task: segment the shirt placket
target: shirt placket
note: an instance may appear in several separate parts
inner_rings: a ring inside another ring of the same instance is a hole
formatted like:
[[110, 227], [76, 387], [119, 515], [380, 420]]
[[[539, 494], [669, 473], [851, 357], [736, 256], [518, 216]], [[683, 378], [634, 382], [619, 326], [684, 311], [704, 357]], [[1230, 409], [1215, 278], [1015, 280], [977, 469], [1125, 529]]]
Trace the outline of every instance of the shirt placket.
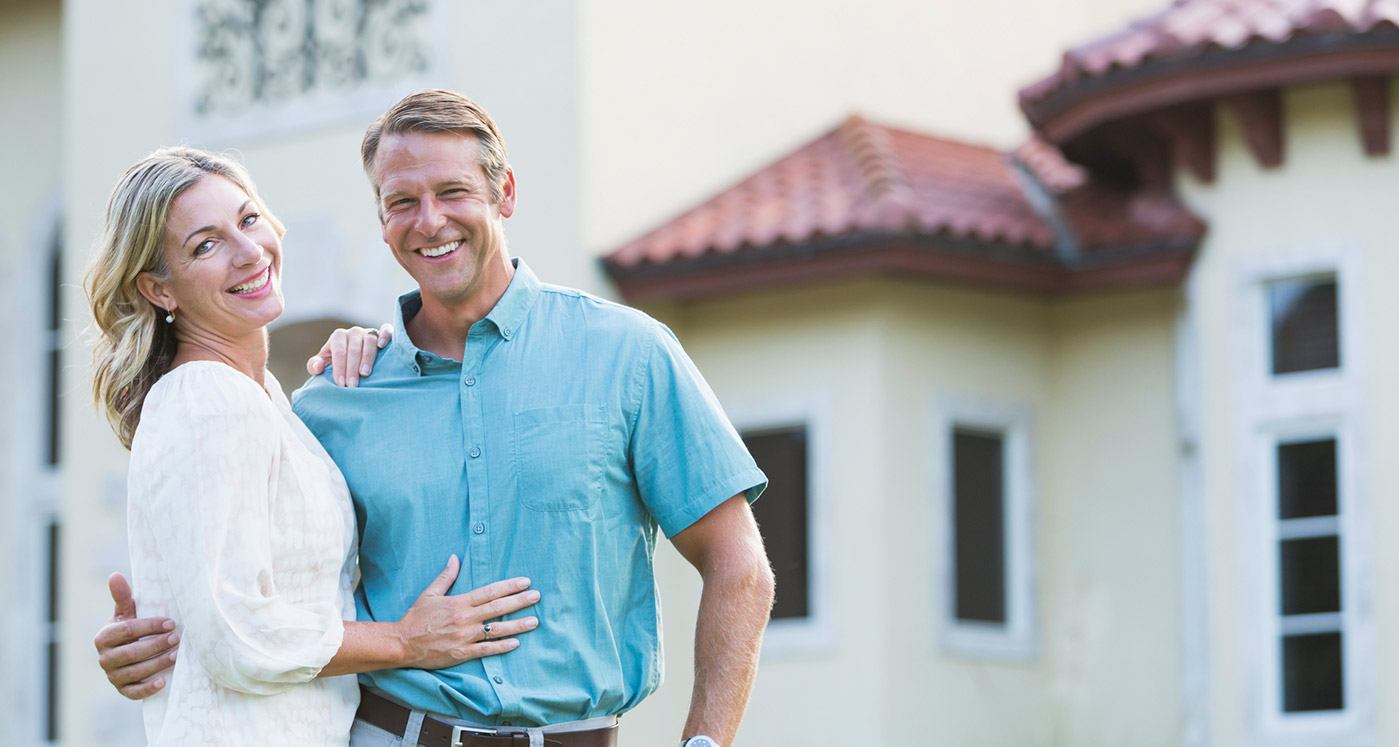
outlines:
[[[468, 490], [468, 557], [473, 588], [501, 580], [495, 577], [498, 565], [492, 562], [498, 555], [492, 548], [494, 533], [502, 528], [492, 524], [491, 500], [487, 457], [486, 448], [486, 407], [483, 394], [485, 387], [485, 363], [498, 340], [485, 322], [479, 322], [469, 331], [460, 378], [462, 424], [467, 454], [466, 467]], [[482, 658], [481, 664], [501, 706], [500, 717], [504, 723], [518, 719], [520, 700], [510, 681], [501, 655]]]

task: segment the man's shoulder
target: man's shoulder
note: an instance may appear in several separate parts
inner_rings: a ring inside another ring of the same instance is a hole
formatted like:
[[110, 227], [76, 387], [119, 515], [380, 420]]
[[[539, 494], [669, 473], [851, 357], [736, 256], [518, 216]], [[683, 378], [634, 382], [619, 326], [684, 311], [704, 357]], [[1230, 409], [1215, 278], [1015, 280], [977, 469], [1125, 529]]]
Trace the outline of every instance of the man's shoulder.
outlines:
[[301, 419], [309, 424], [322, 410], [323, 406], [338, 395], [341, 388], [334, 384], [331, 371], [329, 367], [320, 375], [310, 376], [302, 385], [292, 393], [291, 399], [293, 410]]
[[540, 290], [546, 313], [576, 315], [590, 334], [614, 334], [630, 337], [636, 336], [643, 337], [663, 333], [664, 325], [641, 310], [574, 288], [541, 282]]

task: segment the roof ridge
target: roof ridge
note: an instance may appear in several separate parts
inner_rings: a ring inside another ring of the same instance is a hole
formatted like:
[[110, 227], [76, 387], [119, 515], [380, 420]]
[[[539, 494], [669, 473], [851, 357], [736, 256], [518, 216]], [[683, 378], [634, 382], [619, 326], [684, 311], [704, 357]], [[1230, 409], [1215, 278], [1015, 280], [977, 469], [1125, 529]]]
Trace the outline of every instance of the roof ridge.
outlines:
[[913, 217], [914, 193], [899, 164], [888, 128], [853, 113], [834, 131], [835, 139], [851, 158], [863, 184], [862, 192], [867, 198], [875, 220], [883, 225], [892, 220], [902, 224]]

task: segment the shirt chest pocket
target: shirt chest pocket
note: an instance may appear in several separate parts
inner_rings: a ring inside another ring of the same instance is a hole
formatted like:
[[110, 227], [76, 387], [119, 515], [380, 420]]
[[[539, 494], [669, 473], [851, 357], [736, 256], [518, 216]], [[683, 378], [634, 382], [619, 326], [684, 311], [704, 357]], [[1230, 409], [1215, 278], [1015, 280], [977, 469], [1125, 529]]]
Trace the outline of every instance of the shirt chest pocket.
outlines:
[[541, 511], [569, 511], [587, 509], [595, 504], [602, 490], [605, 441], [607, 430], [606, 409], [601, 405], [566, 405], [516, 412], [513, 418], [512, 453], [519, 498], [530, 509]]

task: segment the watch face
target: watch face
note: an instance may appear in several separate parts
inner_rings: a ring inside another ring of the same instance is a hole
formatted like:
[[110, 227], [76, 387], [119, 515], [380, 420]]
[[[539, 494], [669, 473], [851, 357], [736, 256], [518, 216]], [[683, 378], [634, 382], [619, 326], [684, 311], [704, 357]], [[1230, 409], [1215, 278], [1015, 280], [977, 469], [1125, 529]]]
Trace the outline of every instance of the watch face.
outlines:
[[682, 747], [719, 747], [718, 743], [709, 737], [705, 736], [696, 736], [690, 738], [683, 743]]

